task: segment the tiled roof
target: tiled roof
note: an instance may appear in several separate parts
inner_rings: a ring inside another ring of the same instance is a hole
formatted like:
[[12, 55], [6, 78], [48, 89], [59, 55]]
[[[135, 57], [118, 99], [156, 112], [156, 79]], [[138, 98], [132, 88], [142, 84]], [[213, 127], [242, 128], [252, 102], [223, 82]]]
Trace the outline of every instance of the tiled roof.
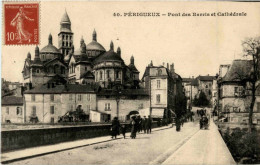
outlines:
[[23, 97], [11, 96], [6, 96], [1, 98], [3, 99], [1, 101], [3, 102], [0, 104], [5, 105], [23, 105]]
[[240, 81], [244, 78], [248, 76], [252, 68], [252, 61], [250, 60], [234, 60], [232, 63], [232, 64], [230, 68], [224, 77], [222, 78], [222, 82], [231, 81], [235, 82]]
[[30, 90], [25, 91], [24, 93], [27, 94], [52, 94], [69, 93], [91, 93], [95, 92], [93, 88], [90, 84], [83, 85], [75, 84], [58, 85], [52, 84], [45, 84], [41, 86], [39, 86]]

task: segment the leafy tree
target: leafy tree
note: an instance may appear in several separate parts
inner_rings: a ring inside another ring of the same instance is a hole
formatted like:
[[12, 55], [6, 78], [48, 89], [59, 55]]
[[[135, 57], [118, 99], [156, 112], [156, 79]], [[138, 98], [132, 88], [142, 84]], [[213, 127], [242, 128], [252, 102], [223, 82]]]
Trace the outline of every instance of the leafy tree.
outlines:
[[201, 91], [198, 98], [196, 96], [193, 102], [194, 105], [197, 106], [208, 106], [209, 104], [209, 100], [207, 98], [206, 94], [202, 91]]

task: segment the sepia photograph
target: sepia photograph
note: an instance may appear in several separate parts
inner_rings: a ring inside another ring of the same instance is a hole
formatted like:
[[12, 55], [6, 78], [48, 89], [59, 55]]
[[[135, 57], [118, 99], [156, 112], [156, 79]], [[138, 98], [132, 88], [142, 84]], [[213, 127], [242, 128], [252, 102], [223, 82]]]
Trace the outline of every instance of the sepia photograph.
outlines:
[[144, 164], [157, 165], [161, 164], [190, 165], [260, 164], [260, 3], [254, 2], [216, 1], [75, 1], [71, 0], [63, 1], [8, 0], [2, 2], [1, 49], [1, 164], [34, 165], [121, 164], [125, 165]]

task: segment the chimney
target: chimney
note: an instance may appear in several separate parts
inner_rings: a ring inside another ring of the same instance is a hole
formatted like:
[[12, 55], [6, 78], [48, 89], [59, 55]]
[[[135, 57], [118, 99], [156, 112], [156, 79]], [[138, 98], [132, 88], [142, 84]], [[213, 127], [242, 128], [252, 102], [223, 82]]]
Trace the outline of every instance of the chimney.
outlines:
[[167, 63], [167, 68], [169, 71], [169, 63]]
[[165, 64], [163, 61], [163, 66], [164, 68], [164, 64]]

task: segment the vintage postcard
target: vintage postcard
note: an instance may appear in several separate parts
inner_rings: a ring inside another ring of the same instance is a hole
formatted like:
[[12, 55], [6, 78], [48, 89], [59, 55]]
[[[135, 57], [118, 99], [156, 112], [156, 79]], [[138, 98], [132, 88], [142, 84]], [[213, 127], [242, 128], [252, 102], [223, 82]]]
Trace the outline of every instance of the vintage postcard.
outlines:
[[43, 164], [149, 164], [222, 164], [260, 164], [260, 17], [260, 3], [255, 2], [179, 1], [152, 2], [148, 1], [60, 1], [11, 0], [2, 2], [1, 79], [1, 164], [28, 164], [32, 165]]

